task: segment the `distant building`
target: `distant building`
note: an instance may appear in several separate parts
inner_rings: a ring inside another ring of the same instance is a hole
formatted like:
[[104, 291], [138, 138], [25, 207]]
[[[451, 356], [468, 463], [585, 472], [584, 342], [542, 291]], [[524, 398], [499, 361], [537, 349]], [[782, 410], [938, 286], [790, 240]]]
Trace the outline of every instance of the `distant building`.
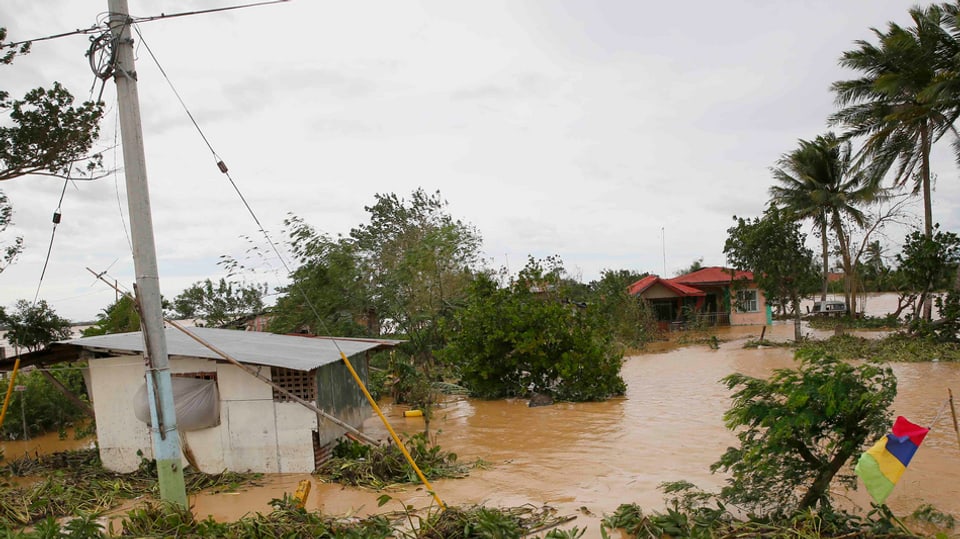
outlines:
[[767, 323], [767, 307], [764, 295], [754, 282], [752, 273], [720, 267], [708, 267], [668, 280], [652, 274], [637, 281], [628, 288], [629, 293], [646, 300], [654, 311], [659, 326], [665, 330], [682, 328], [692, 320], [712, 325], [761, 325]]

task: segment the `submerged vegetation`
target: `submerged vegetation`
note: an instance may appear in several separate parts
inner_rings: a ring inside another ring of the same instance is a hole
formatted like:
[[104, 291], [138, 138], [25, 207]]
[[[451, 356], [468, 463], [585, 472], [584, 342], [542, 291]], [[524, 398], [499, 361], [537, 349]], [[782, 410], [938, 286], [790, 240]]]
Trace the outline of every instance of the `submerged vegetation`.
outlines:
[[[393, 444], [373, 447], [342, 438], [334, 449], [332, 457], [324, 462], [315, 470], [315, 474], [334, 482], [380, 490], [396, 484], [420, 482], [418, 477], [397, 446]], [[408, 451], [428, 480], [443, 478], [456, 478], [468, 476], [469, 466], [457, 462], [457, 454], [444, 451], [422, 432], [408, 437], [404, 443]]]
[[848, 335], [837, 335], [821, 341], [807, 341], [799, 345], [799, 351], [817, 351], [831, 355], [840, 359], [868, 359], [884, 362], [960, 361], [960, 344], [939, 342], [929, 339], [919, 338], [903, 333], [897, 333], [881, 339], [873, 339]]
[[[27, 456], [6, 461], [0, 471], [0, 529], [30, 525], [49, 517], [99, 513], [117, 506], [123, 500], [136, 498], [148, 493], [158, 493], [155, 461], [143, 460], [139, 469], [131, 474], [114, 473], [102, 468], [96, 448], [63, 452], [34, 458]], [[184, 474], [188, 493], [212, 488], [231, 490], [252, 483], [261, 474], [242, 474], [230, 472], [210, 475], [187, 469]], [[38, 478], [36, 482], [14, 481], [15, 478]]]

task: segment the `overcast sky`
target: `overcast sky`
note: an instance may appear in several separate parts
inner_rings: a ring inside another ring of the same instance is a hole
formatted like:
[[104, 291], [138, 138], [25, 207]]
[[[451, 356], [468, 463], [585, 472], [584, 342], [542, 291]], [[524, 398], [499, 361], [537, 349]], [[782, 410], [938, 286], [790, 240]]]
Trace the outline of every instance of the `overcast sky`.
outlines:
[[[529, 256], [560, 255], [571, 274], [590, 282], [604, 269], [627, 269], [671, 275], [702, 256], [705, 265], [724, 265], [722, 249], [732, 215], [759, 216], [768, 200], [769, 168], [801, 138], [810, 139], [827, 130], [826, 117], [835, 110], [829, 83], [857, 76], [837, 66], [839, 55], [888, 21], [908, 22], [908, 0], [700, 1], [682, 3], [615, 0], [354, 2], [293, 0], [288, 3], [140, 24], [142, 35], [260, 219], [279, 242], [283, 217], [297, 214], [318, 229], [336, 235], [365, 222], [376, 192], [408, 195], [418, 187], [442, 192], [452, 215], [478, 227], [489, 266], [518, 270]], [[258, 230], [146, 50], [140, 46], [136, 60], [162, 292], [169, 300], [195, 281], [223, 276], [220, 255], [242, 256]], [[108, 167], [121, 169], [114, 177], [69, 185], [40, 297], [72, 320], [90, 320], [115, 297], [84, 269], [104, 270], [127, 286], [135, 279], [126, 231], [125, 189], [117, 141], [116, 91], [111, 80], [102, 94], [107, 106], [100, 144]], [[0, 274], [0, 306], [35, 296], [63, 183], [52, 178], [24, 177], [0, 184], [14, 206], [14, 223], [0, 239], [23, 235], [27, 248], [16, 264]], [[33, 53], [2, 69], [1, 87], [18, 97], [30, 88], [60, 80], [81, 100], [100, 91], [85, 58], [87, 35], [34, 43]], [[107, 9], [106, 0], [2, 0], [0, 21], [13, 41], [93, 26]], [[960, 231], [960, 182], [945, 140], [935, 162], [934, 218], [947, 230]], [[132, 15], [145, 16], [230, 5], [222, 1], [129, 1]], [[276, 286], [284, 272], [275, 264], [261, 264], [257, 279]], [[899, 231], [884, 242], [894, 254], [903, 236]]]

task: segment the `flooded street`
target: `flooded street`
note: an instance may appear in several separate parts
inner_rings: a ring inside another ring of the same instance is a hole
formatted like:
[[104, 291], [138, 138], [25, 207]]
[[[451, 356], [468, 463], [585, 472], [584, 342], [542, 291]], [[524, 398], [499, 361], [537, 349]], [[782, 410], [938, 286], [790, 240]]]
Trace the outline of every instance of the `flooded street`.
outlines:
[[[703, 344], [627, 357], [621, 370], [628, 387], [625, 397], [599, 403], [567, 404], [529, 408], [525, 400], [482, 401], [463, 398], [449, 402], [436, 411], [431, 429], [443, 449], [457, 453], [461, 462], [485, 461], [485, 468], [472, 470], [468, 478], [435, 481], [433, 487], [446, 504], [485, 504], [493, 506], [551, 505], [561, 514], [578, 516], [563, 527], [589, 528], [585, 537], [600, 538], [600, 517], [613, 512], [619, 504], [634, 502], [649, 510], [663, 509], [663, 496], [656, 486], [665, 481], [688, 480], [709, 491], [721, 487], [724, 477], [711, 474], [708, 468], [736, 438], [723, 426], [722, 415], [729, 405], [730, 392], [717, 381], [733, 372], [766, 377], [773, 369], [793, 366], [792, 350], [772, 347], [744, 350], [745, 341], [758, 338], [762, 327], [732, 327], [711, 331], [723, 341], [716, 351]], [[320, 483], [309, 475], [265, 476], [263, 485], [239, 493], [191, 496], [196, 515], [220, 520], [235, 519], [247, 513], [270, 511], [269, 500], [294, 491], [300, 479], [313, 479], [307, 508], [333, 514], [368, 514], [401, 509], [399, 502], [377, 508], [377, 498], [381, 493]], [[948, 410], [926, 439], [887, 503], [898, 515], [906, 515], [925, 502], [960, 518], [960, 452]], [[947, 387], [960, 393], [960, 364], [927, 362], [892, 364], [900, 385], [893, 412], [928, 426], [947, 397]], [[416, 433], [423, 429], [422, 418], [404, 418], [402, 406], [383, 408], [397, 432]], [[431, 506], [433, 499], [421, 486], [388, 493], [419, 508]], [[868, 497], [863, 489], [850, 494], [838, 492], [841, 503], [852, 509], [869, 508]], [[778, 323], [766, 330], [767, 340], [792, 340], [792, 323]], [[367, 420], [364, 431], [379, 439], [389, 438], [378, 418]], [[804, 333], [823, 338], [831, 333], [804, 328]], [[2, 443], [8, 457], [23, 450]]]
[[[525, 400], [482, 401], [467, 399], [450, 402], [437, 412], [431, 427], [443, 449], [456, 452], [462, 462], [486, 461], [488, 468], [472, 471], [468, 478], [432, 482], [439, 496], [448, 504], [480, 503], [497, 506], [552, 505], [563, 515], [578, 515], [568, 526], [589, 527], [586, 537], [599, 537], [599, 518], [614, 511], [621, 503], [635, 502], [648, 509], [663, 509], [663, 495], [656, 487], [661, 482], [685, 479], [711, 491], [722, 486], [724, 477], [711, 474], [708, 468], [736, 438], [723, 426], [722, 415], [729, 405], [729, 392], [717, 381], [733, 371], [764, 377], [773, 369], [793, 366], [792, 350], [776, 348], [743, 350], [745, 340], [759, 337], [759, 327], [723, 328], [715, 334], [725, 341], [717, 351], [701, 345], [627, 358], [621, 372], [628, 385], [626, 397], [599, 403], [567, 404], [529, 408]], [[899, 514], [909, 514], [920, 504], [929, 503], [960, 518], [960, 453], [948, 412], [930, 433], [887, 503]], [[960, 391], [960, 363], [893, 364], [900, 385], [894, 412], [928, 426], [946, 397], [948, 386]], [[298, 481], [309, 476], [272, 476], [265, 487], [234, 495], [200, 496], [194, 501], [197, 514], [233, 519], [247, 511], [266, 511], [269, 499], [294, 490]], [[330, 513], [377, 513], [376, 493], [314, 482], [308, 506]], [[402, 407], [384, 408], [397, 432], [417, 433], [422, 429], [422, 418], [402, 418]], [[417, 507], [428, 507], [433, 499], [421, 488], [389, 493], [396, 498]], [[848, 508], [869, 508], [869, 498], [862, 488], [854, 493], [837, 492]], [[776, 340], [792, 339], [792, 324], [777, 324], [768, 329], [766, 338]], [[365, 424], [365, 432], [384, 440], [389, 436], [376, 417]], [[401, 509], [396, 502], [382, 509]]]

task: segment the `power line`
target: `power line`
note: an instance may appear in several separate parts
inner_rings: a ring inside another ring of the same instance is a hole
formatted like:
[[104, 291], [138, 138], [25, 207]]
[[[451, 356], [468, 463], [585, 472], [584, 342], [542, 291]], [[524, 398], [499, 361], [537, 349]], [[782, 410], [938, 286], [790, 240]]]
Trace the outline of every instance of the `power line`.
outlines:
[[[139, 17], [132, 17], [130, 22], [152, 22], [158, 20], [229, 11], [287, 2], [291, 0], [271, 0], [259, 2], [201, 10], [168, 14], [162, 13], [159, 15]], [[36, 38], [16, 42], [0, 43], [0, 50], [7, 48], [14, 48], [28, 43], [51, 40], [76, 35], [81, 35], [96, 34], [102, 32], [101, 24], [99, 23], [87, 28], [73, 30]]]

